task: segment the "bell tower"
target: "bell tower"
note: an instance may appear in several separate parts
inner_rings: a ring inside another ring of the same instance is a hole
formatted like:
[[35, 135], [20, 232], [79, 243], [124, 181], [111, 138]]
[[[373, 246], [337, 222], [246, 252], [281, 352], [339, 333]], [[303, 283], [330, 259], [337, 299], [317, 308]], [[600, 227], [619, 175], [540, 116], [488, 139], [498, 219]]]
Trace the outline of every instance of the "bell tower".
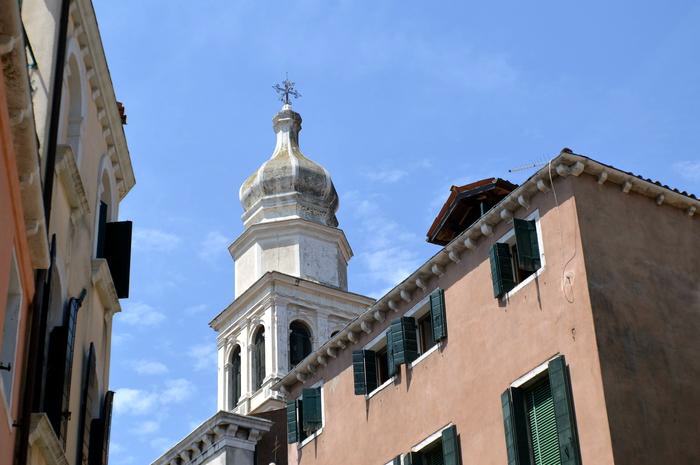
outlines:
[[269, 411], [283, 407], [283, 399], [269, 388], [297, 363], [370, 305], [373, 299], [347, 291], [347, 266], [353, 252], [337, 222], [338, 196], [328, 170], [302, 154], [299, 144], [302, 118], [290, 105], [289, 96], [296, 93], [291, 81], [284, 81], [284, 88], [278, 87], [284, 94], [282, 109], [272, 119], [276, 140], [272, 156], [244, 181], [238, 194], [244, 210], [242, 217], [244, 231], [229, 247], [235, 268], [235, 300], [209, 324], [217, 331], [218, 361], [218, 409], [243, 414]]

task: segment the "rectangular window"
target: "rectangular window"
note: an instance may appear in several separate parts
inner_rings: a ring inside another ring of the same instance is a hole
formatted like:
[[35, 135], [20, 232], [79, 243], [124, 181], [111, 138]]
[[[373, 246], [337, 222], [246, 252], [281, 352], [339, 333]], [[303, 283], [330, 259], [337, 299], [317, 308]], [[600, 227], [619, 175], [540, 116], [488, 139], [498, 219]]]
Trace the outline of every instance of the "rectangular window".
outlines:
[[5, 399], [8, 415], [11, 415], [12, 397], [14, 379], [14, 375], [17, 371], [16, 358], [16, 353], [22, 304], [22, 289], [20, 276], [16, 258], [13, 251], [11, 258], [8, 289], [5, 308], [4, 323], [2, 329], [2, 344], [0, 347], [0, 380]]
[[490, 249], [490, 259], [494, 292], [494, 296], [500, 298], [533, 275], [543, 266], [543, 258], [541, 253], [540, 238], [538, 234], [539, 224], [539, 218], [537, 210], [526, 219], [513, 219], [513, 229], [503, 236]]
[[502, 394], [502, 402], [508, 459], [508, 465], [579, 465], [580, 463], [570, 385], [564, 357], [560, 356], [548, 362], [546, 371], [516, 387], [511, 387]]
[[419, 465], [461, 465], [461, 455], [458, 436], [454, 425], [450, 425], [429, 438], [420, 446], [404, 457], [404, 464]]
[[287, 441], [289, 444], [298, 442], [302, 447], [305, 443], [305, 440], [309, 439], [321, 432], [324, 422], [322, 400], [322, 389], [320, 386], [308, 389], [303, 389], [301, 397], [299, 399], [287, 402], [286, 406], [287, 418]]

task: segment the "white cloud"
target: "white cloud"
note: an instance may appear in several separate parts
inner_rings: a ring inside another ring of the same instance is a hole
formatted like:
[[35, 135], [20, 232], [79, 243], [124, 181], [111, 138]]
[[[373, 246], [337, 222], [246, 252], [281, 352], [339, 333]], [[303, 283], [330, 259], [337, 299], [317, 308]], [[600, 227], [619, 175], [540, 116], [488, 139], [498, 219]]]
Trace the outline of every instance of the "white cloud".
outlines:
[[205, 238], [200, 244], [200, 249], [198, 255], [201, 259], [209, 262], [213, 262], [220, 258], [224, 257], [228, 254], [227, 247], [231, 241], [228, 238], [218, 231], [210, 231]]
[[111, 340], [112, 346], [120, 346], [124, 345], [127, 341], [131, 340], [133, 337], [131, 334], [127, 333], [118, 332], [113, 332], [112, 335]]
[[167, 451], [173, 444], [173, 442], [167, 438], [163, 437], [159, 437], [153, 439], [149, 442], [150, 446], [161, 453]]
[[165, 318], [164, 314], [147, 304], [139, 302], [130, 302], [125, 304], [125, 309], [118, 317], [120, 321], [128, 325], [143, 327], [148, 326], [155, 326], [162, 322]]
[[673, 164], [673, 168], [679, 175], [685, 179], [696, 182], [700, 182], [700, 160], [687, 160], [685, 161], [680, 161]]
[[198, 371], [214, 368], [217, 366], [216, 351], [214, 341], [196, 345], [191, 347], [188, 352], [188, 356], [192, 358], [194, 362], [194, 369]]
[[181, 238], [177, 235], [156, 229], [140, 228], [136, 228], [133, 234], [133, 241], [134, 249], [142, 251], [166, 252], [174, 250], [181, 243]]
[[142, 360], [133, 361], [132, 366], [135, 371], [140, 374], [153, 375], [167, 373], [168, 371], [167, 366], [162, 363], [157, 361], [147, 360]]
[[195, 388], [192, 382], [183, 378], [166, 381], [166, 388], [159, 397], [159, 402], [164, 405], [175, 403], [179, 403], [190, 398], [194, 392]]
[[184, 311], [187, 315], [194, 315], [199, 314], [207, 310], [208, 306], [205, 304], [197, 304], [199, 305], [195, 305], [185, 308]]
[[365, 177], [366, 177], [372, 181], [389, 184], [397, 182], [408, 175], [407, 171], [399, 169], [386, 169], [384, 170], [375, 170], [364, 173]]
[[155, 421], [145, 421], [138, 424], [130, 431], [133, 433], [139, 435], [151, 434], [157, 432], [160, 428], [160, 424]]
[[158, 400], [156, 394], [146, 392], [142, 390], [129, 388], [122, 388], [115, 391], [114, 408], [116, 414], [121, 414], [140, 415], [152, 412]]

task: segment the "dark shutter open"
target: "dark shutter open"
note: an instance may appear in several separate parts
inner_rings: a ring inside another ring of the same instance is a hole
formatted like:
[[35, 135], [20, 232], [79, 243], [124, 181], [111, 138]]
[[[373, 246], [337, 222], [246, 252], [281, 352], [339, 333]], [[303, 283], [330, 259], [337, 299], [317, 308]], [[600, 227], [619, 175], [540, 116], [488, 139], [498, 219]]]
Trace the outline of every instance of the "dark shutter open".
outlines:
[[579, 451], [573, 407], [571, 388], [564, 356], [562, 355], [549, 362], [548, 369], [549, 380], [552, 397], [554, 405], [561, 461], [561, 465], [580, 465]]
[[104, 248], [105, 244], [105, 238], [107, 218], [108, 206], [104, 201], [100, 201], [99, 205], [98, 216], [97, 236], [96, 253], [96, 258], [105, 258], [105, 252]]
[[504, 426], [507, 457], [508, 461], [508, 465], [520, 465], [518, 450], [517, 437], [515, 427], [515, 418], [511, 396], [511, 389], [506, 389], [501, 396], [501, 400], [503, 415]]
[[442, 441], [442, 465], [461, 465], [460, 449], [459, 448], [458, 438], [455, 425], [452, 425], [442, 431], [441, 437]]
[[445, 309], [444, 290], [439, 288], [430, 293], [430, 308], [433, 338], [436, 342], [443, 340], [447, 337], [446, 317]]
[[104, 257], [107, 260], [117, 294], [118, 298], [127, 298], [129, 294], [130, 269], [132, 234], [132, 221], [122, 221], [106, 223], [105, 227], [104, 242]]
[[390, 326], [392, 334], [392, 354], [395, 365], [410, 363], [418, 357], [417, 332], [415, 319], [411, 317], [402, 317], [393, 321]]
[[297, 416], [297, 400], [286, 401], [287, 430], [287, 442], [291, 444], [299, 442], [299, 432]]
[[309, 389], [303, 389], [302, 394], [303, 409], [302, 424], [304, 431], [308, 434], [321, 428], [322, 422], [321, 388], [313, 388]]
[[88, 465], [107, 465], [108, 461], [109, 443], [111, 428], [111, 423], [113, 400], [114, 392], [108, 391], [105, 395], [100, 418], [92, 420], [90, 439], [90, 450], [88, 458]]
[[366, 350], [357, 350], [352, 353], [354, 384], [354, 391], [356, 395], [361, 395], [366, 394], [377, 388], [376, 354], [374, 351]]
[[393, 352], [393, 336], [391, 324], [388, 329], [386, 334], [387, 352], [387, 372], [389, 377], [393, 377], [396, 373], [396, 363], [394, 359]]
[[89, 457], [90, 450], [92, 419], [91, 413], [93, 403], [97, 394], [96, 364], [96, 360], [94, 344], [91, 342], [83, 377], [83, 383], [81, 391], [80, 419], [78, 435], [78, 449], [80, 456], [78, 463], [83, 463], [83, 459]]
[[490, 250], [490, 259], [494, 296], [499, 298], [515, 287], [512, 263], [511, 258], [510, 247], [504, 243], [494, 243]]
[[516, 239], [518, 266], [522, 269], [531, 272], [538, 270], [541, 266], [539, 247], [536, 226], [536, 221], [531, 221], [518, 219], [514, 219], [514, 230]]

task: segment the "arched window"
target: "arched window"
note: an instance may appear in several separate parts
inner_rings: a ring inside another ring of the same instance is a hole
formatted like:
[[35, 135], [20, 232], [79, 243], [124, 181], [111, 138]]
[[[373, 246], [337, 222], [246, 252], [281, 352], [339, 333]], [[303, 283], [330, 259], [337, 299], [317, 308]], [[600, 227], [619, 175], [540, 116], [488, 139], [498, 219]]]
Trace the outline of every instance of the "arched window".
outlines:
[[253, 345], [253, 388], [256, 392], [262, 386], [265, 375], [265, 332], [264, 327], [261, 326], [255, 333]]
[[240, 346], [237, 345], [232, 351], [231, 360], [231, 369], [230, 373], [231, 379], [231, 401], [230, 403], [232, 409], [237, 405], [241, 395], [241, 351]]
[[289, 358], [290, 368], [295, 366], [311, 353], [311, 334], [307, 326], [303, 323], [299, 321], [293, 321], [290, 325], [289, 352]]

